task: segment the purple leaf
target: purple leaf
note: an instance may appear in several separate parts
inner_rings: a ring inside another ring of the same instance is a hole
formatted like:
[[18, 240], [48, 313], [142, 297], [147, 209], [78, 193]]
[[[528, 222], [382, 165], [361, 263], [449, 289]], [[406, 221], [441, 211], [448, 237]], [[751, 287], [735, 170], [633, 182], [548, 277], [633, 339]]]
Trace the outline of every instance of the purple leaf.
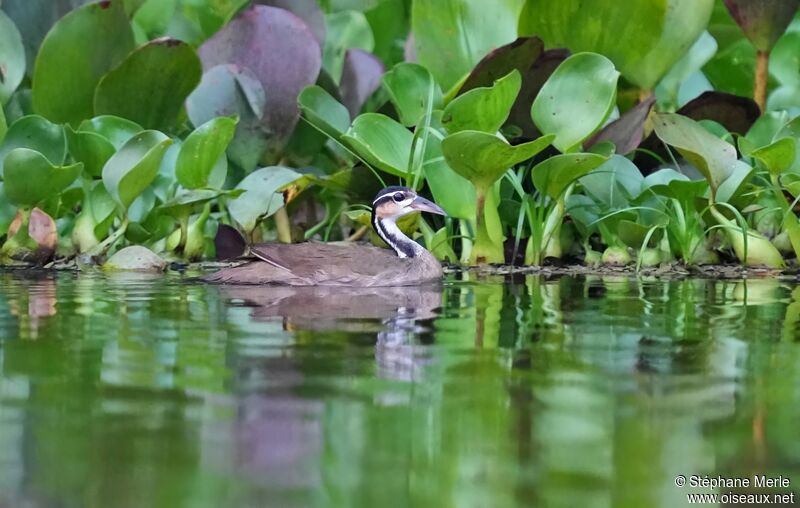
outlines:
[[254, 3], [284, 9], [294, 14], [303, 20], [313, 33], [321, 46], [325, 40], [326, 32], [325, 18], [317, 0], [258, 0]]
[[341, 82], [342, 101], [353, 118], [357, 116], [366, 101], [379, 87], [385, 69], [382, 63], [377, 57], [366, 51], [356, 48], [346, 51]]
[[543, 42], [537, 37], [521, 37], [510, 43], [496, 49], [487, 54], [473, 69], [457, 94], [460, 95], [475, 88], [492, 86], [495, 81], [505, 76], [516, 68], [523, 76], [543, 52]]
[[299, 18], [286, 10], [265, 6], [256, 5], [244, 12], [202, 45], [198, 50], [205, 70], [221, 64], [235, 64], [251, 70], [261, 83], [266, 93], [266, 104], [264, 109], [263, 124], [272, 134], [271, 147], [272, 151], [280, 151], [297, 123], [299, 116], [297, 97], [306, 86], [314, 84], [321, 69], [321, 49], [317, 40], [307, 25]]
[[696, 120], [712, 120], [722, 125], [728, 132], [744, 135], [760, 115], [760, 111], [753, 99], [721, 92], [710, 91], [702, 94], [679, 109], [677, 113]]
[[233, 227], [225, 224], [220, 224], [215, 237], [216, 259], [222, 261], [233, 260], [245, 254], [247, 248], [245, 240], [239, 231]]
[[759, 51], [769, 52], [787, 28], [800, 4], [797, 0], [723, 0], [726, 6], [734, 19], [746, 36]]
[[639, 104], [632, 108], [622, 115], [616, 120], [607, 125], [585, 143], [585, 146], [590, 147], [598, 143], [605, 141], [609, 141], [615, 144], [617, 154], [625, 155], [638, 147], [642, 140], [644, 131], [644, 124], [655, 102], [655, 95], [650, 95]]

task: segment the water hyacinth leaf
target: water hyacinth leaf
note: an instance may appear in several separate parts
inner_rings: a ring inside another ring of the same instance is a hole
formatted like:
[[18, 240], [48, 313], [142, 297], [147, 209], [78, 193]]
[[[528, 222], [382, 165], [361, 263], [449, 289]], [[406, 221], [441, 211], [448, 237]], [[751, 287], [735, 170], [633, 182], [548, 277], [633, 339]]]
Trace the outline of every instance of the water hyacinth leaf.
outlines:
[[579, 53], [566, 59], [547, 80], [533, 104], [531, 114], [534, 122], [542, 133], [556, 135], [553, 145], [563, 153], [571, 150], [578, 146], [605, 122], [615, 103], [617, 81], [619, 74], [610, 60], [601, 55], [590, 53]]
[[0, 107], [0, 143], [2, 143], [6, 135], [8, 128], [6, 119], [5, 114], [2, 107]]
[[517, 37], [517, 24], [523, 0], [500, 0], [493, 2], [489, 10], [484, 0], [415, 0], [412, 5], [412, 29], [418, 61], [430, 70], [443, 88], [449, 89], [470, 72], [477, 63], [489, 52], [501, 46], [513, 42]]
[[586, 8], [580, 0], [567, 0], [556, 2], [545, 0], [527, 0], [519, 19], [519, 35], [538, 35], [551, 46], [566, 47], [574, 51], [591, 51], [605, 55], [612, 60], [628, 81], [645, 90], [651, 90], [659, 80], [691, 46], [707, 26], [714, 6], [714, 0], [633, 0], [623, 4], [612, 0], [598, 0], [592, 3], [592, 8]]
[[188, 18], [198, 20], [203, 38], [207, 37], [215, 33], [233, 18], [243, 7], [250, 2], [247, 0], [216, 0], [212, 2], [203, 1], [201, 2], [184, 2], [183, 7]]
[[222, 64], [234, 64], [252, 71], [264, 89], [269, 91], [263, 108], [262, 125], [271, 134], [270, 143], [274, 150], [280, 150], [293, 131], [299, 117], [297, 97], [304, 88], [315, 83], [321, 68], [321, 51], [319, 43], [306, 25], [299, 18], [287, 11], [272, 7], [254, 5], [224, 27], [198, 49], [205, 71]]
[[[789, 121], [789, 117], [788, 113], [784, 111], [778, 112], [768, 112], [761, 115], [747, 132], [743, 138], [739, 138], [740, 145], [744, 144], [744, 148], [740, 148], [744, 156], [750, 156], [750, 151], [769, 145], [772, 141], [777, 139], [777, 135]], [[741, 142], [746, 139], [746, 143]]]
[[4, 158], [9, 152], [17, 148], [28, 148], [39, 152], [56, 165], [62, 164], [66, 157], [67, 149], [66, 140], [63, 128], [59, 125], [54, 124], [40, 116], [32, 115], [21, 118], [11, 125], [0, 145], [0, 176], [3, 176]]
[[789, 87], [796, 88], [800, 85], [800, 31], [789, 31], [779, 39], [770, 53], [769, 64], [769, 71], [781, 84]]
[[522, 86], [509, 117], [509, 123], [521, 129], [523, 136], [528, 139], [533, 139], [540, 136], [541, 132], [536, 128], [531, 117], [531, 105], [548, 79], [563, 61], [569, 57], [569, 51], [564, 49], [554, 49], [542, 52], [534, 62], [532, 66], [522, 73]]
[[356, 48], [370, 53], [374, 48], [374, 39], [371, 27], [363, 13], [353, 10], [347, 10], [326, 15], [327, 35], [323, 47], [323, 68], [329, 73], [336, 83], [340, 83], [345, 58], [346, 50]]
[[645, 193], [652, 192], [658, 195], [681, 201], [685, 203], [689, 202], [693, 202], [695, 198], [703, 195], [708, 187], [708, 183], [704, 180], [691, 180], [683, 174], [671, 168], [664, 168], [646, 176], [642, 182], [640, 195]]
[[[705, 120], [711, 120], [718, 123], [730, 133], [743, 134], [748, 132], [761, 113], [758, 106], [752, 99], [721, 92], [711, 91], [702, 94], [679, 109], [676, 114], [698, 121]], [[640, 146], [641, 150], [637, 152], [634, 160], [639, 168], [646, 172], [670, 157], [663, 144], [653, 132]], [[644, 152], [652, 152], [658, 155], [660, 159], [651, 156]]]
[[235, 187], [244, 193], [228, 202], [228, 209], [234, 219], [244, 231], [250, 232], [255, 228], [259, 220], [270, 216], [277, 212], [284, 204], [283, 195], [279, 192], [285, 187], [302, 177], [302, 175], [286, 167], [274, 166], [259, 169], [247, 176]]
[[105, 115], [101, 115], [82, 122], [79, 127], [79, 132], [90, 132], [101, 136], [108, 140], [117, 150], [123, 146], [128, 140], [136, 134], [144, 130], [141, 126], [129, 120], [115, 116]]
[[401, 123], [407, 127], [416, 126], [428, 109], [428, 99], [432, 94], [433, 98], [431, 109], [439, 109], [442, 105], [442, 93], [441, 89], [428, 69], [415, 63], [400, 63], [383, 75], [383, 85], [400, 117]]
[[498, 80], [508, 75], [511, 71], [516, 70], [522, 75], [529, 69], [543, 52], [544, 46], [542, 40], [537, 37], [521, 37], [490, 52], [474, 67], [459, 90], [458, 95], [463, 94], [473, 89], [481, 87], [490, 87]]
[[459, 96], [449, 103], [442, 114], [442, 124], [450, 134], [466, 130], [480, 131], [494, 134], [500, 129], [507, 119], [521, 87], [521, 75], [516, 69], [512, 72], [498, 80], [493, 86], [476, 88]]
[[303, 90], [297, 99], [305, 119], [318, 130], [337, 141], [350, 128], [351, 118], [347, 108], [335, 99], [319, 85], [313, 85]]
[[86, 173], [93, 177], [100, 177], [104, 166], [108, 159], [132, 137], [143, 130], [141, 126], [129, 120], [115, 116], [103, 115], [86, 120], [81, 123], [76, 131], [68, 124], [65, 129], [70, 153], [75, 160], [83, 162]]
[[361, 110], [367, 100], [380, 86], [384, 68], [383, 63], [371, 53], [358, 49], [351, 49], [346, 52], [344, 61], [340, 88], [341, 88], [342, 101], [352, 116], [356, 116]]
[[735, 198], [742, 196], [748, 182], [754, 173], [754, 168], [742, 161], [736, 160], [733, 165], [731, 173], [722, 183], [717, 190], [714, 198], [716, 202], [725, 203], [729, 203]]
[[374, 113], [366, 113], [356, 118], [348, 131], [341, 139], [370, 164], [391, 174], [406, 178], [409, 174], [409, 159], [413, 138], [412, 133], [400, 124], [385, 115]]
[[766, 146], [757, 149], [751, 152], [750, 156], [762, 163], [771, 174], [778, 175], [786, 171], [791, 168], [797, 156], [797, 140], [788, 137], [784, 137]]
[[22, 206], [32, 206], [58, 194], [70, 185], [78, 176], [82, 168], [82, 164], [78, 163], [66, 166], [54, 165], [43, 155], [37, 151], [24, 148], [16, 148], [8, 153], [5, 158], [4, 179], [4, 192], [10, 203]]
[[642, 183], [644, 178], [636, 166], [628, 159], [619, 155], [615, 155], [580, 179], [580, 182], [587, 194], [591, 195], [594, 199], [602, 203], [611, 209], [620, 209], [626, 207], [631, 199], [639, 195]]
[[558, 199], [571, 184], [608, 160], [607, 156], [590, 153], [572, 153], [553, 156], [537, 164], [532, 171], [532, 177], [535, 187], [541, 192], [554, 199]]
[[35, 111], [53, 121], [76, 125], [82, 120], [93, 116], [95, 89], [102, 76], [122, 61], [134, 47], [133, 34], [121, 0], [113, 0], [85, 5], [71, 12], [58, 21], [44, 39], [36, 60], [33, 79], [33, 106]]
[[246, 171], [253, 171], [267, 148], [268, 133], [262, 123], [263, 113], [266, 103], [266, 95], [261, 84], [255, 75], [250, 71], [235, 65], [220, 65], [205, 72], [199, 85], [188, 98], [186, 104], [188, 115], [193, 125], [199, 126], [218, 116], [237, 116], [239, 120], [234, 138], [229, 145], [228, 154], [231, 160]]
[[588, 140], [585, 144], [590, 148], [599, 143], [610, 142], [614, 144], [616, 153], [624, 155], [636, 149], [642, 141], [645, 123], [656, 101], [655, 95], [650, 95], [641, 102], [604, 127]]
[[283, 9], [291, 12], [303, 20], [315, 36], [320, 45], [326, 40], [326, 31], [325, 16], [319, 4], [318, 0], [255, 0], [257, 4], [265, 5]]
[[[620, 240], [628, 247], [635, 249], [640, 249], [652, 226], [640, 224], [626, 219], [623, 219], [616, 223], [616, 232]], [[655, 238], [651, 239], [651, 245]]]
[[423, 167], [425, 178], [436, 203], [444, 209], [448, 216], [466, 220], [475, 219], [477, 196], [474, 186], [466, 179], [451, 169], [444, 158], [441, 146], [442, 142], [437, 136], [430, 136], [427, 140], [425, 161]]
[[178, 5], [178, 0], [144, 0], [132, 19], [134, 30], [143, 32], [147, 40], [164, 36], [168, 31], [170, 23], [175, 16]]
[[105, 165], [102, 172], [102, 176], [105, 187], [118, 204], [126, 210], [133, 202], [153, 181], [157, 175], [162, 158], [172, 141], [169, 137], [157, 131], [148, 130], [140, 133], [129, 140]]
[[100, 177], [104, 166], [116, 150], [112, 143], [102, 136], [93, 132], [74, 131], [71, 126], [67, 125], [65, 131], [68, 143], [70, 153], [75, 160], [83, 163], [86, 173], [92, 177]]
[[662, 103], [666, 102], [673, 105], [678, 103], [678, 98], [681, 87], [693, 74], [701, 70], [704, 65], [713, 57], [718, 48], [716, 40], [705, 30], [689, 49], [672, 67], [663, 77], [658, 84], [656, 92]]
[[88, 3], [93, 0], [3, 0], [0, 4], [2, 4], [2, 10], [12, 19], [21, 35], [27, 62], [26, 67], [29, 77], [33, 71], [35, 58], [44, 37], [54, 24], [63, 16], [81, 5]]
[[676, 148], [684, 158], [700, 171], [710, 184], [713, 196], [720, 185], [732, 174], [737, 158], [737, 153], [735, 147], [711, 134], [695, 121], [677, 114], [665, 113], [659, 113], [654, 116], [655, 133], [663, 142]]
[[26, 65], [24, 48], [21, 36], [14, 23], [3, 11], [0, 11], [0, 107], [5, 104], [12, 94], [17, 88], [21, 82], [25, 74]]
[[96, 114], [115, 115], [132, 120], [148, 129], [170, 130], [176, 125], [177, 118], [185, 100], [199, 82], [202, 74], [201, 64], [193, 48], [186, 43], [169, 38], [162, 38], [150, 42], [136, 49], [119, 65], [103, 77], [98, 84], [94, 96], [94, 105]]
[[225, 154], [225, 150], [232, 139], [236, 130], [237, 119], [229, 117], [218, 117], [200, 126], [187, 137], [181, 146], [176, 163], [176, 178], [181, 185], [188, 189], [195, 189], [208, 186], [210, 177], [218, 162]]
[[703, 94], [680, 108], [676, 113], [695, 120], [713, 120], [720, 124], [731, 133], [745, 134], [760, 116], [760, 111], [753, 99], [742, 97], [723, 92], [711, 91]]
[[446, 137], [442, 142], [442, 151], [450, 167], [460, 175], [470, 181], [477, 187], [485, 191], [510, 168], [515, 165], [531, 158], [546, 148], [554, 138], [548, 135], [530, 142], [512, 146], [495, 135], [477, 131], [462, 131]]
[[769, 52], [789, 25], [798, 9], [798, 0], [762, 0], [758, 1], [746, 0], [724, 0], [725, 5], [736, 22], [758, 51]]

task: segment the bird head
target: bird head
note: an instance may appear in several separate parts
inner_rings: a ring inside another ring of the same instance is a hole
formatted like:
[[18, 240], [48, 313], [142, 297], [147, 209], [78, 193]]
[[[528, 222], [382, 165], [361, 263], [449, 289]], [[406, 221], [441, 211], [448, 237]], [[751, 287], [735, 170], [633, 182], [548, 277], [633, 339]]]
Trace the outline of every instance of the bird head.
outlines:
[[413, 190], [407, 187], [395, 186], [391, 186], [383, 189], [377, 194], [373, 202], [373, 213], [378, 219], [385, 220], [396, 220], [401, 217], [416, 211], [422, 211], [442, 215], [446, 215], [443, 209], [432, 202], [420, 196]]

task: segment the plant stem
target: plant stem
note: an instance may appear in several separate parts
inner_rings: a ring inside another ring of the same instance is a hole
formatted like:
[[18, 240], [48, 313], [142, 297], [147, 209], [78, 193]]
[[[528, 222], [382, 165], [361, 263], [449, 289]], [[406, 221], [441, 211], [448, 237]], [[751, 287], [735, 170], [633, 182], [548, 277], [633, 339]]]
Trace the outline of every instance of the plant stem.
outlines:
[[127, 216], [125, 216], [119, 228], [102, 242], [93, 248], [88, 253], [91, 255], [98, 255], [103, 253], [120, 239], [126, 231], [129, 223]]
[[763, 114], [765, 110], [768, 80], [769, 51], [759, 51], [757, 53], [756, 67], [753, 99], [758, 105]]
[[275, 214], [275, 221], [278, 239], [282, 243], [292, 243], [291, 232], [291, 226], [288, 214], [285, 207], [281, 207]]
[[[486, 193], [492, 191], [491, 187], [486, 189], [476, 187], [477, 196], [476, 215], [476, 235], [470, 258], [470, 264], [474, 265], [494, 263], [503, 263], [505, 260], [503, 246], [495, 244], [487, 228], [485, 217]], [[498, 213], [494, 209], [492, 213]]]

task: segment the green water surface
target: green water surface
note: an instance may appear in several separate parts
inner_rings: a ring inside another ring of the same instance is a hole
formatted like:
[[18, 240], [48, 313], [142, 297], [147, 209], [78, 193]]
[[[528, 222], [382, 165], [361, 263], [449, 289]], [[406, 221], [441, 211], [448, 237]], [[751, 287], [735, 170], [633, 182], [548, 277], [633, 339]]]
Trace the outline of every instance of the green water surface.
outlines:
[[18, 507], [385, 507], [402, 506], [461, 507], [551, 506], [592, 507], [666, 507], [687, 505], [686, 493], [716, 491], [675, 485], [676, 475], [736, 478], [783, 475], [792, 485], [786, 489], [722, 488], [715, 492], [793, 492], [800, 481], [800, 286], [784, 281], [645, 280], [595, 277], [571, 278], [450, 276], [442, 286], [368, 291], [211, 287], [186, 276], [114, 276], [0, 272], [0, 506]]

